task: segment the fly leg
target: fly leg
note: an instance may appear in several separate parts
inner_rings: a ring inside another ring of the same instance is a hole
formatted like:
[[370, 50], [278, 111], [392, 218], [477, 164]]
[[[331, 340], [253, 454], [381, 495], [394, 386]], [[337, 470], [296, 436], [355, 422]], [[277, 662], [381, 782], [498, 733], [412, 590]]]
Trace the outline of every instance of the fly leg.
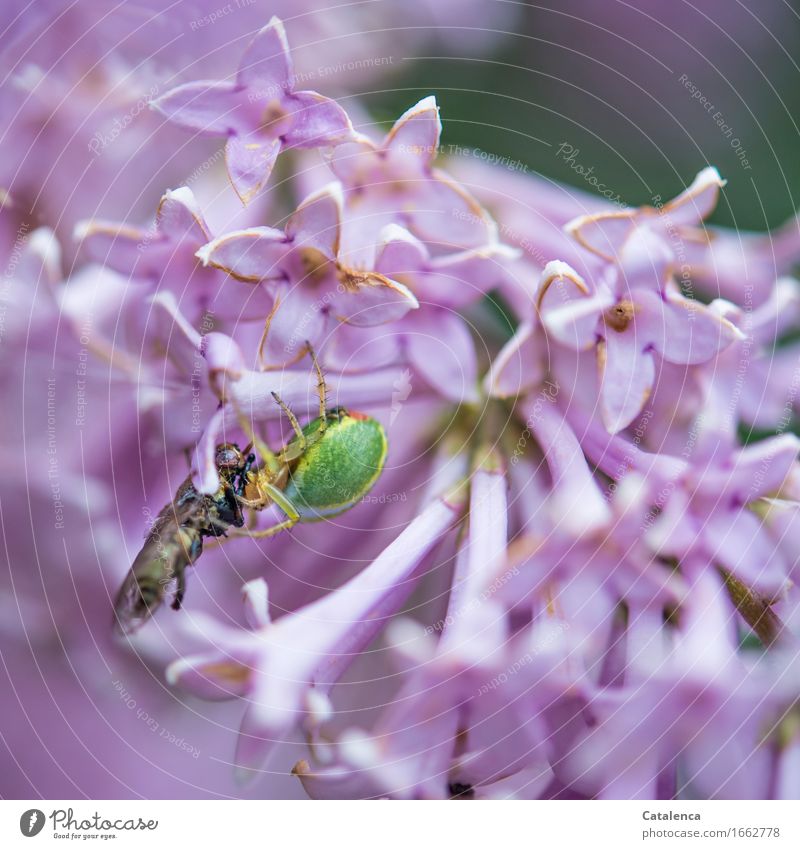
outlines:
[[171, 605], [172, 609], [177, 611], [181, 609], [182, 603], [186, 590], [186, 570], [182, 565], [178, 567], [176, 577], [177, 585], [172, 604]]

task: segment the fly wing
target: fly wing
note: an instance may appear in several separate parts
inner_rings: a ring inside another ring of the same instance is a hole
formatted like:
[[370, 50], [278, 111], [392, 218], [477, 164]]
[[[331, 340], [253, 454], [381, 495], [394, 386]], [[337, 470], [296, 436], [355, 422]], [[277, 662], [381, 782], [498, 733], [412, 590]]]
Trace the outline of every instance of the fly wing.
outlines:
[[[144, 544], [134, 561], [117, 595], [114, 611], [114, 626], [117, 632], [127, 636], [134, 633], [157, 611], [173, 584], [178, 580], [180, 595], [184, 571], [197, 557], [202, 550], [200, 531], [208, 522], [207, 498], [197, 492], [191, 482], [191, 478], [187, 478], [177, 491], [175, 499], [161, 510], [151, 528]], [[175, 602], [180, 603], [178, 595]]]
[[173, 522], [164, 522], [156, 533], [155, 526], [133, 563], [117, 595], [114, 611], [115, 630], [124, 635], [133, 634], [149, 619], [158, 608], [174, 582], [180, 569], [185, 568], [187, 559], [177, 534], [177, 525]]

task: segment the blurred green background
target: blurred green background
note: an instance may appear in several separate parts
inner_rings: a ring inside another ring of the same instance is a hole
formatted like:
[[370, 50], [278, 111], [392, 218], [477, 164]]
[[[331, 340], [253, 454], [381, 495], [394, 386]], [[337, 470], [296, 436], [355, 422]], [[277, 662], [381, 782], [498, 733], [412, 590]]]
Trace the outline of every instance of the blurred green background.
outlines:
[[[448, 23], [446, 46], [417, 62], [399, 62], [382, 91], [360, 91], [375, 116], [390, 121], [420, 97], [435, 91], [442, 109], [446, 143], [464, 145], [515, 160], [540, 173], [591, 191], [592, 187], [573, 169], [580, 164], [628, 204], [648, 203], [655, 193], [667, 198], [680, 191], [705, 164], [715, 164], [730, 183], [712, 221], [745, 229], [762, 230], [783, 222], [799, 205], [800, 183], [800, 19], [797, 4], [776, 0], [742, 3], [735, 0], [636, 0], [632, 4], [613, 0], [549, 0], [545, 3], [520, 4], [513, 31], [499, 36], [494, 50], [479, 59], [471, 47], [478, 33], [468, 28], [458, 31], [456, 10]], [[565, 143], [580, 153], [569, 163], [558, 148]]]

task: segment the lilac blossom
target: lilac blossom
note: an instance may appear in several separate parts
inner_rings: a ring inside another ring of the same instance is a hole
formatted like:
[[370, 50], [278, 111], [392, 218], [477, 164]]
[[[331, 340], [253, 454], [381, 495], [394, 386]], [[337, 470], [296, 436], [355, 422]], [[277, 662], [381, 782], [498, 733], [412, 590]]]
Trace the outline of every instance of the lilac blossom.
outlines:
[[228, 138], [225, 150], [226, 163], [231, 182], [244, 203], [250, 202], [269, 177], [279, 154], [284, 148], [331, 146], [348, 140], [354, 135], [349, 119], [343, 109], [333, 101], [313, 91], [296, 91], [293, 69], [284, 27], [278, 18], [274, 17], [255, 37], [241, 59], [234, 82], [204, 82], [188, 83], [171, 90], [154, 102], [153, 106], [169, 120], [196, 131]]
[[[372, 136], [362, 105], [304, 89], [312, 74], [294, 66], [281, 20], [274, 18], [253, 37], [233, 21], [178, 47], [162, 70], [134, 73], [120, 47], [120, 66], [98, 61], [99, 88], [128, 107], [154, 73], [154, 92], [115, 138], [94, 134], [93, 189], [71, 204], [72, 179], [42, 177], [23, 155], [83, 174], [75, 145], [53, 154], [90, 110], [92, 132], [106, 113], [75, 56], [64, 57], [59, 75], [21, 69], [1, 102], [13, 106], [20, 149], [0, 169], [0, 344], [11, 356], [3, 375], [2, 514], [10, 566], [0, 581], [0, 634], [9, 702], [0, 727], [4, 741], [38, 739], [0, 778], [1, 795], [44, 795], [466, 799], [797, 798], [800, 604], [800, 441], [793, 430], [798, 401], [797, 219], [772, 234], [744, 234], [705, 225], [726, 182], [707, 167], [674, 200], [626, 208], [527, 174], [502, 175], [443, 155], [440, 109], [432, 94], [409, 107], [382, 139]], [[227, 539], [212, 540], [193, 571], [184, 610], [162, 610], [131, 639], [115, 640], [109, 627], [111, 600], [154, 516], [188, 477], [201, 493], [217, 492], [219, 442], [285, 444], [293, 432], [276, 395], [304, 424], [319, 414], [314, 351], [324, 371], [325, 403], [371, 414], [384, 426], [391, 450], [377, 485], [345, 514], [266, 539], [241, 538], [282, 518], [275, 504]], [[201, 147], [164, 124], [225, 139], [224, 162], [233, 190], [210, 164], [207, 176], [190, 176], [175, 160], [202, 161]], [[205, 76], [224, 75], [230, 51], [209, 59], [224, 27], [249, 42], [233, 79], [193, 82], [201, 58]], [[128, 157], [157, 188], [150, 192], [114, 173]], [[101, 57], [107, 30], [101, 25], [90, 50]], [[300, 16], [290, 25], [298, 43], [310, 25]], [[493, 299], [503, 301], [508, 326], [499, 329]], [[21, 51], [25, 36], [14, 30], [11, 49]], [[58, 131], [39, 138], [51, 114]], [[160, 196], [152, 226], [145, 207]]]

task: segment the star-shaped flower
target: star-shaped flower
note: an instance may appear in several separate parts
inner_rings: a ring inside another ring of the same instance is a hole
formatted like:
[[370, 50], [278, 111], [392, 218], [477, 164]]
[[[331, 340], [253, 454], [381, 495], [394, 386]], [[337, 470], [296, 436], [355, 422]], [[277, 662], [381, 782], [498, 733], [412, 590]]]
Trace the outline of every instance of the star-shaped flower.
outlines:
[[228, 233], [204, 245], [197, 253], [205, 266], [213, 266], [240, 280], [251, 283], [266, 281], [275, 297], [275, 306], [270, 315], [261, 348], [262, 362], [270, 367], [293, 361], [304, 355], [306, 340], [321, 348], [333, 321], [360, 327], [368, 327], [396, 320], [420, 304], [406, 287], [373, 269], [348, 265], [341, 259], [342, 194], [338, 184], [333, 183], [306, 198], [288, 220], [284, 231], [266, 227], [256, 227]]
[[214, 269], [205, 269], [194, 254], [212, 238], [209, 228], [191, 190], [186, 186], [167, 191], [162, 197], [156, 212], [154, 227], [147, 229], [100, 220], [80, 222], [74, 231], [85, 253], [92, 259], [135, 281], [150, 285], [154, 293], [171, 291], [194, 325], [206, 314], [239, 321], [251, 310], [265, 316], [271, 306], [271, 298], [263, 288], [244, 287]]
[[380, 145], [363, 136], [350, 143], [339, 145], [331, 154], [330, 166], [345, 188], [349, 210], [359, 225], [348, 230], [345, 247], [347, 251], [371, 253], [377, 241], [377, 234], [388, 224], [400, 224], [419, 238], [450, 249], [481, 247], [496, 242], [496, 225], [474, 197], [448, 176], [434, 167], [441, 133], [441, 124], [435, 98], [431, 96], [423, 99], [400, 117]]
[[225, 154], [230, 180], [245, 205], [254, 197], [268, 179], [279, 153], [285, 148], [314, 148], [335, 145], [353, 138], [353, 130], [345, 111], [333, 101], [313, 91], [296, 91], [292, 63], [283, 23], [274, 16], [254, 39], [243, 55], [234, 81], [200, 81], [179, 86], [152, 103], [169, 120], [186, 127], [211, 135], [228, 137]]
[[741, 335], [736, 327], [724, 317], [726, 307], [719, 300], [707, 306], [683, 296], [670, 276], [670, 259], [656, 239], [642, 233], [630, 239], [617, 266], [610, 266], [591, 286], [571, 267], [559, 261], [549, 263], [545, 268], [538, 288], [537, 299], [541, 321], [550, 337], [577, 350], [596, 349], [600, 376], [600, 407], [604, 423], [610, 433], [616, 433], [629, 425], [642, 409], [650, 395], [656, 379], [656, 355], [668, 362], [683, 365], [698, 364], [710, 360]]
[[670, 248], [670, 253], [688, 252], [692, 245], [708, 243], [708, 236], [699, 223], [715, 209], [720, 189], [726, 185], [716, 168], [708, 167], [701, 171], [689, 187], [671, 201], [657, 206], [646, 206], [620, 210], [616, 209], [580, 216], [567, 224], [564, 229], [583, 247], [608, 261], [617, 261], [629, 240], [637, 234], [646, 231]]

